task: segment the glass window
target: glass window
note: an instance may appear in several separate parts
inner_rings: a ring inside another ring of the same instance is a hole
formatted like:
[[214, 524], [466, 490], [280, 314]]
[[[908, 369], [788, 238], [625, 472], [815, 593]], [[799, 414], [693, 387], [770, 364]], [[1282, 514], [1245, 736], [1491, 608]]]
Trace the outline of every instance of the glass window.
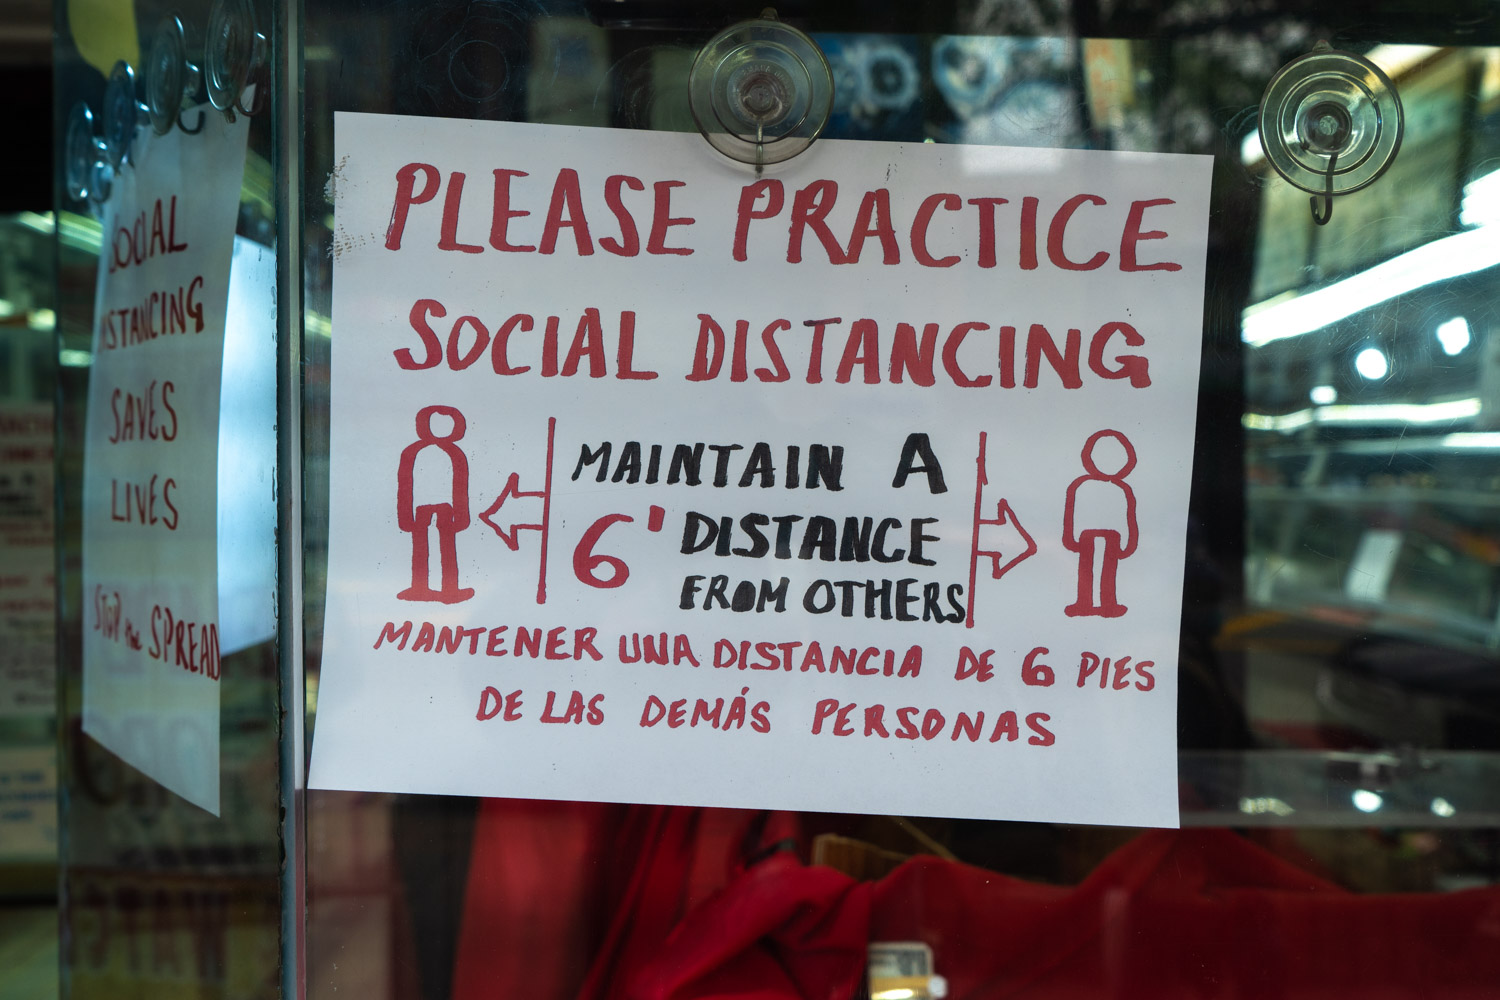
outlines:
[[[75, 198], [60, 154], [57, 210], [0, 227], [0, 279], [10, 281], [6, 239], [48, 233], [58, 245], [55, 304], [10, 308], [34, 327], [50, 309], [57, 351], [57, 632], [63, 996], [339, 996], [423, 1000], [725, 994], [912, 998], [1261, 990], [1328, 995], [1487, 995], [1500, 980], [1492, 917], [1500, 894], [1500, 392], [1500, 170], [1500, 25], [1489, 15], [1392, 3], [1339, 11], [1282, 0], [1246, 12], [1211, 3], [791, 4], [777, 13], [817, 44], [834, 83], [824, 140], [1206, 155], [1212, 159], [1201, 349], [1176, 666], [1179, 830], [782, 809], [780, 801], [717, 807], [303, 789], [309, 752], [317, 745], [329, 575], [333, 354], [367, 335], [334, 312], [340, 256], [360, 237], [341, 229], [334, 115], [347, 112], [597, 129], [651, 136], [697, 132], [690, 73], [701, 48], [743, 12], [650, 0], [402, 0], [381, 4], [205, 1], [179, 11], [191, 55], [239, 44], [256, 69], [230, 263], [217, 446], [219, 635], [229, 635], [219, 688], [221, 813], [204, 812], [122, 761], [81, 730], [83, 646], [92, 606], [83, 586], [87, 407], [95, 365], [97, 261], [110, 250], [99, 199]], [[166, 8], [148, 3], [111, 18], [71, 0], [58, 6], [56, 121], [82, 101], [101, 114], [116, 60], [142, 67]], [[1341, 99], [1282, 118], [1281, 97], [1320, 72]], [[21, 387], [48, 362], [16, 349], [0, 356], [0, 382]], [[199, 92], [169, 131], [218, 114]], [[978, 271], [953, 286], [975, 298], [1004, 293]], [[0, 728], [0, 752], [52, 730]], [[722, 160], [749, 184], [756, 167]]]

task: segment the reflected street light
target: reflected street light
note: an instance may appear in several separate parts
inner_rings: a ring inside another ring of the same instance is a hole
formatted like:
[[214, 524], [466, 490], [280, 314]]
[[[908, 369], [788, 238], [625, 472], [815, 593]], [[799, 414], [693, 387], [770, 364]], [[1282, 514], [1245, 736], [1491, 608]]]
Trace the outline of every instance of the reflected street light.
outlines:
[[1385, 354], [1377, 348], [1370, 347], [1363, 350], [1356, 356], [1355, 367], [1359, 374], [1367, 380], [1378, 380], [1384, 378], [1389, 372], [1389, 363]]
[[1464, 350], [1471, 342], [1471, 333], [1469, 325], [1465, 317], [1457, 316], [1439, 324], [1434, 332], [1445, 354], [1449, 356], [1455, 356]]

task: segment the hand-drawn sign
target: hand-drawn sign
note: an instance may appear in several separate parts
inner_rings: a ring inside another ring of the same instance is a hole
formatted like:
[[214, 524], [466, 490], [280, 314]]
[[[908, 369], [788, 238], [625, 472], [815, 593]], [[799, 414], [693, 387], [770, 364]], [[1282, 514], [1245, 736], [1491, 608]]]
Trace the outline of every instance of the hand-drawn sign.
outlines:
[[334, 304], [328, 617], [312, 785], [324, 787], [1151, 824], [1175, 823], [1175, 660], [1207, 213], [1207, 161], [1191, 157], [826, 141], [767, 177], [738, 173], [680, 135], [338, 115], [340, 251]]
[[132, 160], [116, 175], [102, 224], [103, 237], [96, 289], [83, 478], [82, 573], [85, 598], [82, 726], [88, 735], [174, 792], [217, 815], [219, 807], [219, 677], [218, 468], [222, 361], [240, 189], [248, 129], [211, 116], [200, 133], [142, 134], [132, 148]]

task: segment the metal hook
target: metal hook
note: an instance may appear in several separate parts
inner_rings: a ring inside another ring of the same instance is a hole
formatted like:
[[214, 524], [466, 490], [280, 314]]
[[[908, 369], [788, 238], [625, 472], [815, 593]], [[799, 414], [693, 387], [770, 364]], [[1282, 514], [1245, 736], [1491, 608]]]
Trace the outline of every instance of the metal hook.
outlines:
[[[1315, 197], [1312, 211], [1318, 224], [1327, 224], [1332, 205], [1325, 199], [1355, 192], [1376, 181], [1391, 164], [1400, 148], [1404, 129], [1401, 101], [1393, 83], [1378, 66], [1361, 56], [1333, 50], [1322, 43], [1311, 52], [1288, 63], [1269, 82], [1261, 102], [1258, 133], [1267, 163], [1286, 181]], [[1337, 150], [1337, 168], [1329, 158]]]
[[109, 162], [109, 146], [94, 130], [95, 119], [91, 109], [81, 100], [72, 108], [65, 130], [63, 175], [66, 193], [72, 200], [85, 202], [92, 215], [102, 219], [114, 177], [114, 171]]
[[811, 37], [775, 19], [769, 7], [762, 17], [740, 22], [715, 35], [699, 52], [688, 75], [689, 106], [696, 124], [712, 147], [735, 161], [755, 166], [758, 176], [768, 164], [783, 162], [808, 148], [825, 127], [833, 106], [833, 76], [826, 56]]
[[[267, 39], [255, 29], [253, 9], [249, 0], [215, 0], [210, 16], [205, 45], [204, 74], [209, 103], [232, 123], [238, 115], [252, 116], [263, 110], [267, 102], [266, 91], [270, 80]], [[243, 92], [253, 83], [256, 91], [254, 101], [246, 105]]]
[[1309, 199], [1313, 219], [1316, 225], [1321, 226], [1325, 225], [1331, 220], [1333, 212], [1333, 198], [1334, 176], [1335, 169], [1338, 158], [1338, 151], [1334, 150], [1330, 154], [1328, 165], [1325, 173], [1326, 181], [1326, 189], [1324, 193], [1319, 195], [1314, 195]]
[[123, 59], [115, 63], [109, 75], [104, 101], [103, 124], [103, 137], [110, 166], [118, 172], [126, 162], [132, 162], [132, 152], [138, 127], [149, 120], [147, 110], [139, 101], [136, 75], [132, 66]]
[[159, 135], [167, 135], [174, 126], [186, 134], [197, 134], [203, 130], [206, 118], [204, 110], [199, 108], [195, 125], [187, 125], [187, 115], [194, 105], [202, 83], [202, 69], [189, 59], [186, 40], [187, 31], [181, 17], [169, 13], [159, 24], [152, 42], [145, 73], [146, 111], [153, 129]]
[[[259, 63], [253, 64], [248, 76], [246, 89], [254, 86], [254, 97], [249, 107], [244, 104], [244, 89], [236, 99], [235, 105], [242, 114], [253, 117], [261, 113], [265, 107], [270, 76], [268, 64], [261, 55]], [[257, 36], [257, 49], [263, 48], [259, 43], [260, 36]]]

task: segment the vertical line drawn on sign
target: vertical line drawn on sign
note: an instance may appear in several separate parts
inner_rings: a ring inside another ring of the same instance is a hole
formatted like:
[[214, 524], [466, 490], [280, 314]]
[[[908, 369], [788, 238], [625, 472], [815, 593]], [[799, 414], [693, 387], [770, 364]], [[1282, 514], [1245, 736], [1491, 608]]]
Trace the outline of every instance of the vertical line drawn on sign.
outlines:
[[979, 557], [979, 534], [981, 525], [983, 488], [987, 484], [986, 459], [987, 432], [981, 431], [978, 440], [976, 481], [971, 536], [971, 548], [969, 572], [967, 603], [966, 628], [972, 629], [975, 625], [974, 611], [977, 574], [977, 565]]
[[[988, 484], [986, 461], [987, 433], [980, 432], [979, 442], [970, 565], [967, 628], [974, 628], [974, 612], [978, 562], [981, 557], [989, 558], [992, 563], [990, 579], [1000, 580], [1014, 567], [1037, 553], [1038, 547], [1034, 539], [1025, 529], [1006, 498], [1001, 498], [996, 504], [995, 518], [986, 518], [982, 516], [984, 486]], [[980, 549], [980, 531], [983, 526], [1003, 526], [1008, 524], [1012, 527], [1022, 543], [1019, 554], [1006, 558], [1004, 549]]]
[[546, 583], [550, 529], [550, 507], [551, 501], [556, 417], [549, 417], [546, 450], [546, 462], [543, 495], [543, 506], [539, 563], [537, 596], [536, 600], [539, 605], [546, 603]]

